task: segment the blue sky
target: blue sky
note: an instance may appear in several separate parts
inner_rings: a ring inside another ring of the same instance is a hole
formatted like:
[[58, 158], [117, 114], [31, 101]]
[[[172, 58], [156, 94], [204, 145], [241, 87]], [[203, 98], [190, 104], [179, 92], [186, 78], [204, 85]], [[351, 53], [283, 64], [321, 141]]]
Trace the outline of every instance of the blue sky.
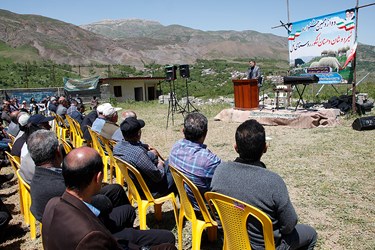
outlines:
[[[177, 24], [206, 31], [227, 30], [253, 30], [265, 33], [270, 33], [287, 37], [287, 31], [283, 28], [270, 29], [280, 24], [280, 20], [284, 22], [288, 22], [287, 7], [287, 0], [262, 0], [254, 1], [236, 0], [232, 1], [194, 0], [185, 1], [179, 0], [131, 0], [109, 0], [105, 1], [91, 0], [0, 0], [0, 8], [20, 14], [37, 14], [77, 25], [87, 24], [105, 19], [123, 19], [136, 18], [157, 21], [164, 25]], [[331, 13], [355, 7], [357, 0], [289, 0], [289, 16], [291, 22]], [[359, 9], [358, 34], [358, 42], [375, 45], [375, 32], [373, 27], [375, 12], [375, 5]], [[374, 3], [375, 0], [359, 0], [359, 6]]]

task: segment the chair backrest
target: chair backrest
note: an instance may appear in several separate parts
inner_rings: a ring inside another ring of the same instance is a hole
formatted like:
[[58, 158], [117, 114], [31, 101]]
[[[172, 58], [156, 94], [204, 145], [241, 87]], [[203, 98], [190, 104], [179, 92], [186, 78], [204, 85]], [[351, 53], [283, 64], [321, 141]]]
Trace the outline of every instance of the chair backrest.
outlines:
[[83, 138], [83, 131], [81, 129], [80, 125], [78, 121], [74, 119], [72, 119], [73, 124], [74, 123], [77, 134]]
[[142, 200], [142, 197], [137, 188], [137, 186], [132, 178], [130, 174], [132, 174], [134, 178], [136, 178], [137, 181], [143, 192], [143, 193], [148, 201], [152, 201], [155, 199], [154, 198], [151, 193], [140, 172], [133, 166], [129, 163], [116, 156], [114, 158], [122, 174], [125, 178], [126, 183], [127, 183], [130, 195], [128, 195], [138, 201]]
[[60, 139], [61, 144], [62, 144], [66, 154], [67, 154], [71, 151], [72, 151], [73, 148], [71, 144], [69, 144], [66, 140], [62, 139]]
[[11, 155], [8, 151], [5, 151], [6, 154], [10, 163], [11, 163], [11, 165], [16, 172], [19, 168], [20, 170], [20, 163], [19, 158], [18, 160], [15, 156]]
[[10, 144], [11, 143], [13, 145], [15, 141], [15, 136], [11, 135], [12, 134], [7, 133], [8, 136], [11, 140]]
[[68, 120], [70, 135], [70, 139], [74, 147], [76, 147], [76, 137], [77, 133], [75, 125], [73, 122], [73, 118], [72, 118], [68, 115], [67, 114], [65, 115], [67, 122]]
[[213, 223], [211, 224], [216, 225], [216, 221], [212, 218], [204, 200], [199, 190], [195, 184], [180, 171], [173, 166], [169, 165], [169, 167], [178, 190], [181, 207], [183, 207], [186, 217], [190, 220], [195, 220], [197, 219], [195, 211], [187, 194], [185, 189], [185, 185], [189, 187], [192, 192], [197, 203], [204, 220], [206, 222]]
[[89, 126], [87, 126], [89, 132], [92, 139], [92, 147], [96, 150], [97, 150], [100, 155], [103, 156], [105, 154], [103, 149], [101, 145], [101, 143], [99, 139], [99, 133], [98, 133], [95, 131]]
[[206, 192], [205, 197], [209, 204], [213, 203], [220, 218], [223, 227], [224, 235], [224, 245], [225, 249], [251, 249], [249, 237], [247, 229], [247, 218], [251, 216], [258, 220], [262, 224], [265, 249], [275, 249], [273, 230], [272, 222], [266, 214], [257, 208], [234, 198], [214, 192]]
[[116, 142], [116, 141], [109, 139], [106, 138], [98, 134], [98, 138], [99, 137], [101, 142], [104, 144], [105, 150], [108, 156], [110, 168], [110, 183], [112, 183], [113, 172], [113, 168], [116, 172], [116, 180], [117, 184], [124, 185], [124, 177], [117, 165], [117, 163], [113, 156], [113, 147], [115, 146]]

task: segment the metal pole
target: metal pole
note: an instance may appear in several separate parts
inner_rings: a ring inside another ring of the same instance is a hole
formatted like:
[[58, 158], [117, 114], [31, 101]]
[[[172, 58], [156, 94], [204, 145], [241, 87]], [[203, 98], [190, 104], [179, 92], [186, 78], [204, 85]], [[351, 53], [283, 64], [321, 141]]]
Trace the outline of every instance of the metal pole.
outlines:
[[290, 18], [289, 5], [289, 0], [285, 0], [287, 1], [287, 16], [288, 26], [290, 22]]
[[[353, 114], [356, 113], [356, 76], [357, 71], [356, 68], [356, 57], [358, 56], [355, 56], [352, 63], [353, 63], [354, 70], [353, 74], [352, 91], [352, 112]], [[359, 0], [356, 0], [356, 11], [357, 11], [356, 15], [356, 19], [355, 36], [355, 42], [357, 42], [358, 27], [358, 23], [359, 5]], [[357, 51], [356, 52], [357, 54]]]

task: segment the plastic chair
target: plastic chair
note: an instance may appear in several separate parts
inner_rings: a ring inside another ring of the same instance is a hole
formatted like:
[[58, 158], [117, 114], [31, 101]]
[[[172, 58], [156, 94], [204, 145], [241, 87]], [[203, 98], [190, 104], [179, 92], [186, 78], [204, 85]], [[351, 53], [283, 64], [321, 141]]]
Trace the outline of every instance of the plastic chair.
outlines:
[[15, 172], [20, 168], [20, 162], [19, 157], [11, 155], [8, 151], [4, 151], [7, 156], [8, 159]]
[[100, 138], [100, 134], [92, 129], [91, 127], [87, 126], [89, 132], [92, 139], [91, 147], [95, 149], [98, 152], [102, 159], [104, 167], [103, 169], [103, 173], [104, 177], [103, 180], [104, 182], [108, 182], [108, 167], [107, 169], [108, 161], [108, 156], [104, 150], [101, 144]]
[[66, 140], [62, 139], [60, 139], [61, 144], [62, 144], [66, 154], [67, 154], [71, 151], [72, 151], [73, 148], [71, 144], [69, 144]]
[[72, 119], [69, 115], [65, 115], [67, 122], [68, 120], [69, 127], [70, 141], [73, 147], [75, 148], [77, 147], [76, 143], [77, 139], [76, 140], [77, 134], [76, 130], [75, 125], [73, 122], [73, 117]]
[[22, 197], [22, 201], [20, 205], [21, 206], [23, 207], [24, 213], [25, 223], [29, 225], [30, 227], [30, 235], [32, 240], [36, 239], [36, 220], [30, 210], [31, 201], [30, 188], [29, 184], [26, 183], [22, 177], [19, 172], [21, 170], [17, 170], [16, 174], [17, 174], [18, 181], [19, 183], [20, 193]]
[[8, 133], [7, 134], [9, 138], [10, 140], [11, 138], [11, 142], [9, 142], [13, 145], [15, 141], [15, 136], [12, 135]]
[[55, 114], [56, 126], [56, 134], [58, 139], [66, 139], [67, 134], [68, 130], [67, 125], [66, 127], [65, 120], [59, 115]]
[[[177, 206], [175, 196], [173, 192], [165, 196], [157, 198], [153, 197], [142, 176], [138, 170], [133, 166], [125, 161], [115, 156], [114, 158], [127, 183], [128, 187], [129, 195], [129, 200], [130, 198], [133, 204], [134, 200], [138, 205], [138, 210], [140, 225], [140, 229], [143, 230], [147, 229], [146, 221], [147, 209], [150, 206], [154, 205], [155, 216], [158, 221], [161, 221], [162, 217], [162, 204], [167, 201], [170, 200], [173, 206], [176, 223], [178, 226], [177, 210]], [[132, 173], [135, 178], [142, 189], [143, 193], [146, 198], [142, 198], [132, 178], [130, 177], [129, 172]]]
[[[7, 151], [5, 151], [6, 154], [9, 161], [11, 165], [14, 170], [15, 173], [17, 174], [18, 169], [20, 169], [20, 166], [19, 157], [14, 156], [12, 155]], [[21, 191], [21, 187], [19, 183], [19, 191], [18, 189], [19, 194], [19, 198], [20, 202], [19, 201], [20, 206], [20, 210], [22, 215], [25, 217], [24, 213], [23, 200]], [[18, 159], [18, 160], [16, 159], [17, 157]]]
[[234, 198], [214, 192], [206, 192], [205, 197], [209, 204], [213, 203], [220, 218], [223, 227], [224, 235], [224, 243], [223, 250], [236, 249], [251, 250], [251, 246], [247, 229], [247, 219], [250, 214], [262, 224], [265, 249], [268, 250], [275, 249], [273, 230], [272, 222], [266, 214], [257, 208]]
[[110, 183], [113, 183], [113, 170], [115, 170], [116, 176], [116, 183], [122, 186], [124, 185], [124, 177], [119, 168], [114, 158], [113, 157], [113, 148], [116, 143], [116, 141], [107, 139], [99, 134], [98, 135], [98, 136], [103, 144], [104, 144], [106, 153], [107, 153], [108, 157], [109, 164], [110, 168], [109, 169], [109, 173]]
[[[208, 232], [208, 237], [211, 242], [216, 240], [217, 236], [217, 222], [212, 218], [203, 198], [199, 190], [193, 182], [189, 179], [181, 172], [174, 167], [170, 165], [169, 167], [176, 185], [179, 193], [180, 205], [179, 216], [178, 229], [178, 233], [179, 249], [182, 250], [182, 237], [183, 223], [184, 217], [189, 220], [192, 224], [192, 250], [199, 250], [200, 248], [202, 234], [203, 230], [207, 228]], [[201, 214], [202, 214], [203, 220], [197, 218], [195, 211], [185, 190], [185, 185], [187, 185], [191, 190], [199, 206]]]
[[86, 141], [83, 136], [83, 132], [82, 131], [79, 122], [74, 119], [72, 119], [72, 121], [75, 127], [76, 133], [76, 145], [75, 147], [77, 148], [83, 146], [83, 145]]

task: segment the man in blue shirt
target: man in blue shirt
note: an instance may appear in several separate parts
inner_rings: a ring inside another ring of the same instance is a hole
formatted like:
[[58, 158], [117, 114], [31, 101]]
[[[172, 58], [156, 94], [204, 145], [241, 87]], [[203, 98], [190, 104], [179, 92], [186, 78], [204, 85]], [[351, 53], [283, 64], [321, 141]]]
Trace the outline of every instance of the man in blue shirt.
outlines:
[[[209, 191], [212, 177], [217, 166], [221, 163], [221, 159], [216, 155], [210, 151], [204, 143], [208, 129], [208, 122], [205, 116], [196, 112], [188, 114], [185, 118], [183, 131], [185, 138], [176, 142], [172, 149], [168, 160], [170, 165], [171, 165], [183, 172], [199, 189], [202, 195], [207, 191]], [[196, 210], [200, 210], [190, 190], [186, 190]]]

